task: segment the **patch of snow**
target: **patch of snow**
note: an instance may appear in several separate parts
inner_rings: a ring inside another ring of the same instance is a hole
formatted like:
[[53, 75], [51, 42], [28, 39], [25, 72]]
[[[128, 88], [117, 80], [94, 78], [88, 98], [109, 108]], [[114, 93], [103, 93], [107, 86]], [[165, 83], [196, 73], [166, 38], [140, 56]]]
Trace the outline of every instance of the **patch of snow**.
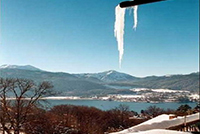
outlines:
[[109, 71], [108, 71], [106, 75], [109, 75], [113, 73], [115, 71], [111, 70]]
[[101, 97], [102, 100], [109, 100], [110, 99], [109, 95], [108, 97]]
[[137, 92], [144, 91], [149, 91], [151, 89], [145, 88], [134, 88], [129, 90]]
[[188, 92], [189, 94], [189, 91], [176, 90], [166, 89], [155, 89], [141, 88], [134, 88], [129, 90], [137, 92], [143, 91], [147, 91], [158, 92], [171, 93], [184, 92]]
[[150, 89], [154, 92], [169, 92], [170, 93], [175, 92], [173, 93], [178, 92], [190, 92], [188, 91], [183, 91], [177, 90], [163, 89]]
[[76, 99], [74, 100], [79, 99], [80, 99], [80, 97], [74, 96], [64, 96], [66, 97], [58, 96], [53, 96], [49, 97], [45, 97], [41, 99], [57, 100], [70, 99]]
[[200, 97], [198, 94], [191, 94], [189, 97], [193, 99], [199, 99]]
[[142, 95], [115, 95], [116, 98], [129, 98], [127, 99], [134, 98], [144, 98], [144, 96]]
[[126, 134], [192, 134], [188, 132], [183, 132], [172, 130], [158, 129], [155, 129], [151, 130], [138, 132], [128, 133]]

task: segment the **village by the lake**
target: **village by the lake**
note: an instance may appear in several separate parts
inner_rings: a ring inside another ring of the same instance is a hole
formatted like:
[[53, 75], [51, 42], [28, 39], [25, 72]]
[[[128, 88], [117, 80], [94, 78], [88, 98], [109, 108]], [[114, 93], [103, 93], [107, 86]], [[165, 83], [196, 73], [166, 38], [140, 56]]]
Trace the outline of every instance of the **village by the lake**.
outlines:
[[133, 94], [126, 94], [128, 95], [122, 94], [109, 94], [105, 96], [97, 96], [97, 95], [89, 97], [71, 96], [52, 96], [43, 98], [43, 99], [56, 100], [105, 100], [112, 101], [131, 102], [144, 102], [151, 103], [170, 102], [198, 102], [199, 100], [199, 94], [195, 93], [192, 93], [189, 91], [172, 90], [166, 89], [157, 89], [139, 88], [134, 88], [129, 90], [133, 91]]

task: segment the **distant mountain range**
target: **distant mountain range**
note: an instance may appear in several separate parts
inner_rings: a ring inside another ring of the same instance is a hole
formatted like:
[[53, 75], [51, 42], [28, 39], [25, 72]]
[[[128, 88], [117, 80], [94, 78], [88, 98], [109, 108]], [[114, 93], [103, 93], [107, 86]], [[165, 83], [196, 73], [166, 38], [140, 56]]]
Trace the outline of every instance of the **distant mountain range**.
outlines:
[[199, 92], [199, 72], [185, 75], [181, 75], [159, 76], [151, 76], [143, 78], [135, 77], [131, 75], [115, 71], [116, 70], [111, 70], [103, 72], [97, 73], [72, 74], [60, 72], [50, 72], [44, 71], [38, 68], [28, 65], [24, 66], [10, 65], [2, 65], [0, 68], [0, 77], [7, 78], [22, 78], [29, 79], [33, 80], [37, 82], [46, 81], [51, 81], [54, 86], [54, 90], [57, 91], [58, 95], [77, 95], [81, 96], [98, 95], [112, 94], [123, 93], [129, 94], [132, 92], [126, 89], [133, 88], [164, 88], [178, 90], [186, 90], [194, 92]]

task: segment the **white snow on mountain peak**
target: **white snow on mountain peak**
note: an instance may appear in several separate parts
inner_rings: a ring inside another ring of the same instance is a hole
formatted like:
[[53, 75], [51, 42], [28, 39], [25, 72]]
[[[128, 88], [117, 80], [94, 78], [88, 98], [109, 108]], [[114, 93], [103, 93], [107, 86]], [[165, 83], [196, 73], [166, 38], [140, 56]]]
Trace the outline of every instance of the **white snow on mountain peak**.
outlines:
[[105, 82], [108, 82], [121, 81], [133, 79], [134, 79], [136, 78], [132, 76], [124, 73], [118, 72], [114, 70], [108, 70], [110, 71], [106, 71], [97, 73], [93, 73], [77, 74], [78, 77], [80, 77], [95, 78]]
[[13, 65], [3, 64], [5, 65], [0, 66], [0, 68], [9, 68], [13, 67], [14, 69]]
[[13, 65], [5, 64], [1, 66], [0, 65], [0, 69], [20, 69], [27, 70], [38, 71], [42, 71], [40, 69], [30, 65], [21, 65], [23, 66], [17, 65]]

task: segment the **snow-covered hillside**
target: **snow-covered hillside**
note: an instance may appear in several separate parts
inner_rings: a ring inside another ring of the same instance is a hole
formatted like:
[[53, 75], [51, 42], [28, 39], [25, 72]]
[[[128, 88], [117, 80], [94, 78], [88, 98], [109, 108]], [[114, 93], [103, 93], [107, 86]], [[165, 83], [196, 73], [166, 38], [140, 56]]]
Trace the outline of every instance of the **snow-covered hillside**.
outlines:
[[107, 82], [123, 81], [128, 81], [137, 79], [139, 79], [135, 77], [127, 74], [118, 72], [114, 70], [110, 70], [108, 71], [97, 73], [89, 73], [79, 74], [75, 74], [75, 76], [85, 78], [96, 78], [102, 81]]

